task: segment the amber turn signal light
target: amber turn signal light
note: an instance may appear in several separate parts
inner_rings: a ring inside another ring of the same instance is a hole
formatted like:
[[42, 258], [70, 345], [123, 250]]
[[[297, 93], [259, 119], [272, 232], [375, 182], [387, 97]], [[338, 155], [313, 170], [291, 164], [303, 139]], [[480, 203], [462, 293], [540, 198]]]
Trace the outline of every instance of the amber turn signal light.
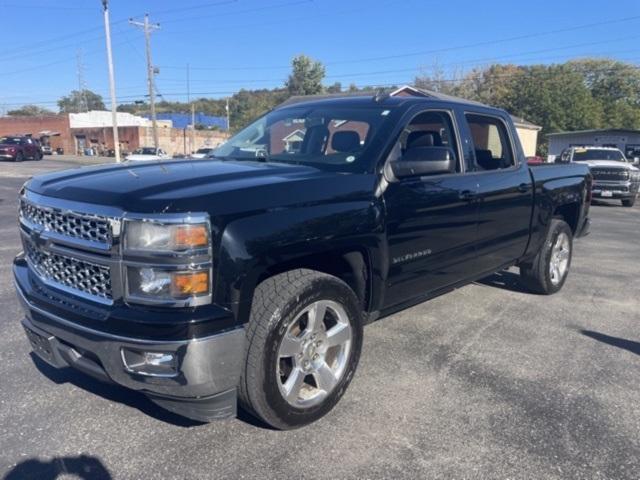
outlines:
[[205, 294], [209, 292], [209, 271], [196, 271], [198, 272], [177, 273], [172, 276], [172, 296], [177, 297]]
[[209, 242], [209, 235], [206, 225], [180, 225], [175, 228], [173, 232], [174, 234], [174, 245], [178, 248], [196, 248], [207, 247]]

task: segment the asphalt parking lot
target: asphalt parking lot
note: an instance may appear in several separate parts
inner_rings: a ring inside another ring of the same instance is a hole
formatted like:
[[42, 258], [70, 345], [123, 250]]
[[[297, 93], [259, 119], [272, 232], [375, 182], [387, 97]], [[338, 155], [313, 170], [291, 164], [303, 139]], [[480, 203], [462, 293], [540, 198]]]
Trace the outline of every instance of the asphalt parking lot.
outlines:
[[19, 323], [21, 314], [11, 280], [11, 259], [20, 249], [16, 224], [16, 193], [24, 181], [33, 173], [75, 166], [75, 159], [51, 157], [40, 162], [0, 163], [0, 475], [9, 478], [54, 478], [58, 474], [72, 478], [579, 478], [639, 478], [640, 467], [640, 206], [630, 209], [613, 202], [592, 206], [592, 234], [576, 243], [571, 275], [561, 293], [548, 298], [522, 292], [512, 271], [502, 273], [367, 326], [361, 362], [354, 381], [337, 408], [320, 422], [296, 431], [281, 432], [268, 429], [248, 417], [209, 424], [197, 424], [166, 413], [136, 393], [100, 383], [70, 370], [57, 371], [34, 359]]

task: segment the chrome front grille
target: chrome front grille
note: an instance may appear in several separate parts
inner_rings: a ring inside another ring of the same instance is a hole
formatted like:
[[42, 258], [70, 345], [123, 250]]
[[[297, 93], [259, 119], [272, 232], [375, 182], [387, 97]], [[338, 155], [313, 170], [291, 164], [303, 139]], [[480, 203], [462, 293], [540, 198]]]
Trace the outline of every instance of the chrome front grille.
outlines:
[[111, 247], [113, 240], [113, 236], [108, 217], [69, 211], [51, 207], [36, 205], [22, 199], [20, 205], [20, 216], [29, 223], [35, 225], [42, 227], [44, 231], [53, 232], [60, 235], [105, 245]]
[[112, 293], [111, 276], [109, 267], [42, 250], [29, 240], [25, 238], [24, 243], [25, 254], [30, 265], [37, 275], [43, 279], [84, 294], [112, 301]]
[[591, 173], [594, 179], [594, 180], [611, 181], [620, 181], [629, 179], [629, 174], [628, 170], [620, 168], [595, 167], [591, 169]]

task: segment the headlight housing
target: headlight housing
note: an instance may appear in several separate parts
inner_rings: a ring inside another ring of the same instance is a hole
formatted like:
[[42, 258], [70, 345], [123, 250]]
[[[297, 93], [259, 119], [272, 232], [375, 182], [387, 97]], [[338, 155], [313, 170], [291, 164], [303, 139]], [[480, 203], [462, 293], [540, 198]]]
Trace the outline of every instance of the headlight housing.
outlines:
[[126, 225], [124, 246], [126, 251], [157, 252], [186, 252], [207, 249], [210, 243], [210, 228], [208, 222], [200, 223], [163, 223], [152, 221], [129, 220]]
[[212, 266], [211, 229], [208, 214], [192, 214], [186, 215], [170, 214], [164, 215], [150, 216], [146, 218], [137, 217], [125, 218], [124, 223], [122, 249], [126, 299], [130, 302], [163, 306], [182, 307], [191, 307], [210, 303], [212, 299]]

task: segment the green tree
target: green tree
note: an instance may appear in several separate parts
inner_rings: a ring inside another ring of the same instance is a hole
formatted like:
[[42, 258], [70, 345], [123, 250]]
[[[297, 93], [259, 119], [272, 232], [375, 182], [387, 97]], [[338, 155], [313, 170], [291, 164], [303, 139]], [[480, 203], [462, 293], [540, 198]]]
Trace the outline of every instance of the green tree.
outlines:
[[580, 73], [586, 86], [590, 91], [592, 96], [601, 106], [603, 113], [603, 123], [607, 126], [613, 128], [640, 128], [640, 70], [634, 65], [610, 59], [582, 59], [568, 62], [567, 66]]
[[25, 105], [20, 108], [8, 111], [6, 115], [13, 116], [40, 116], [53, 115], [54, 112], [45, 108], [40, 107], [36, 105]]
[[320, 61], [316, 61], [305, 55], [299, 55], [292, 60], [292, 71], [285, 84], [287, 90], [290, 95], [312, 95], [322, 93], [324, 89], [322, 82], [325, 75], [325, 68]]
[[337, 94], [342, 92], [342, 84], [339, 82], [335, 82], [335, 83], [331, 85], [326, 88], [327, 93], [333, 94]]
[[61, 113], [75, 113], [93, 110], [106, 110], [102, 97], [98, 94], [89, 90], [73, 90], [70, 94], [59, 99], [57, 103]]

